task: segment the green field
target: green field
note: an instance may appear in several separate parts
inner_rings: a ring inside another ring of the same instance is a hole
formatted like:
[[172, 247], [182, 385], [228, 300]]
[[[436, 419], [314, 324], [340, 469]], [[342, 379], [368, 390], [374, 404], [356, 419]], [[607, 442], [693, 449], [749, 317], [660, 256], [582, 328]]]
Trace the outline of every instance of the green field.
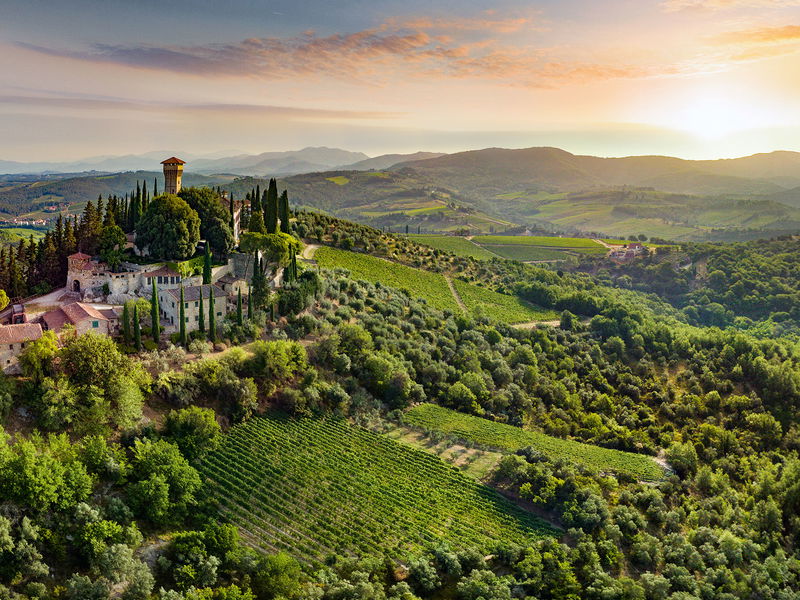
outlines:
[[45, 232], [37, 229], [32, 229], [24, 227], [9, 227], [5, 228], [0, 228], [0, 235], [9, 242], [17, 242], [21, 239], [29, 240], [32, 235], [35, 241], [38, 241], [44, 237]]
[[415, 234], [409, 236], [413, 241], [460, 256], [471, 257], [484, 260], [492, 258], [496, 256], [488, 250], [481, 247], [462, 237], [458, 236]]
[[441, 310], [449, 310], [454, 313], [458, 313], [460, 309], [451, 292], [444, 277], [440, 274], [412, 268], [368, 255], [323, 246], [316, 250], [314, 258], [322, 268], [344, 268], [350, 271], [352, 278], [374, 282], [379, 282], [384, 285], [408, 291], [412, 297], [423, 298], [432, 306]]
[[566, 252], [576, 252], [576, 250], [565, 250], [535, 246], [517, 245], [484, 245], [482, 247], [506, 259], [522, 261], [564, 260], [570, 255]]
[[453, 283], [456, 290], [468, 310], [473, 314], [483, 314], [495, 320], [510, 324], [542, 320], [551, 320], [558, 319], [559, 315], [554, 311], [542, 309], [525, 302], [516, 296], [504, 294], [454, 279]]
[[480, 236], [476, 236], [472, 239], [482, 245], [492, 244], [499, 245], [521, 245], [559, 248], [582, 249], [592, 250], [597, 249], [604, 251], [604, 247], [591, 239], [585, 238], [554, 237], [536, 236], [521, 236], [484, 235]]
[[329, 181], [338, 185], [343, 185], [348, 184], [350, 180], [347, 177], [343, 176], [333, 176], [335, 177], [331, 177], [327, 178], [327, 181]]
[[433, 455], [408, 447], [383, 436], [335, 420], [275, 418], [254, 418], [231, 429], [221, 448], [206, 458], [199, 468], [221, 512], [239, 527], [246, 542], [266, 552], [286, 550], [307, 564], [318, 566], [331, 554], [374, 555], [378, 550], [395, 557], [446, 542], [457, 549], [476, 548], [488, 553], [498, 541], [521, 544], [552, 533], [552, 529], [534, 516], [517, 507], [491, 489], [475, 481]]
[[650, 457], [644, 455], [620, 451], [553, 437], [543, 434], [524, 430], [520, 428], [461, 413], [432, 404], [421, 404], [410, 409], [404, 416], [404, 423], [429, 430], [451, 434], [461, 439], [468, 440], [485, 447], [514, 451], [530, 446], [552, 459], [564, 458], [600, 471], [624, 472], [643, 480], [651, 481], [661, 479], [664, 475], [662, 468]]

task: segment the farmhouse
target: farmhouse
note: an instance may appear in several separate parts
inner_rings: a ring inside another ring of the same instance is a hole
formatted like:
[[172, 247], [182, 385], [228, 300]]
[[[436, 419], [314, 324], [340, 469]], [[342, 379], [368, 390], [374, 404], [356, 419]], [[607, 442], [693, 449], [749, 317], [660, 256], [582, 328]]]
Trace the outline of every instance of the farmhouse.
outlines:
[[[217, 324], [221, 322], [224, 317], [229, 312], [227, 298], [228, 294], [221, 287], [212, 284], [184, 287], [184, 315], [187, 332], [199, 329], [200, 303], [203, 302], [203, 313], [207, 324], [210, 312], [210, 295], [213, 294], [215, 303], [214, 310]], [[167, 326], [178, 327], [180, 322], [180, 288], [159, 290], [159, 302], [162, 320]]]
[[26, 346], [30, 342], [37, 340], [42, 337], [42, 328], [40, 324], [36, 323], [22, 323], [0, 326], [0, 359], [4, 372], [12, 374], [19, 372], [18, 356]]
[[110, 335], [115, 333], [120, 319], [114, 309], [96, 309], [90, 305], [79, 302], [74, 302], [49, 312], [41, 316], [44, 329], [59, 333], [66, 324], [74, 326], [78, 335], [82, 335], [90, 331]]

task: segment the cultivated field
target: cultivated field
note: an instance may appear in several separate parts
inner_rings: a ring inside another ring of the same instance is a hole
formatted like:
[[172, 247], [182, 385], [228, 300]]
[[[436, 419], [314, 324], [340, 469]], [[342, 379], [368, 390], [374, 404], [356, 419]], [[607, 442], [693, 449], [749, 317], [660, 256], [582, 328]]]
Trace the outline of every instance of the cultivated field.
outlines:
[[555, 248], [566, 248], [578, 250], [585, 250], [592, 251], [597, 250], [604, 251], [604, 247], [591, 239], [587, 238], [554, 237], [542, 236], [522, 236], [482, 235], [484, 236], [474, 236], [473, 241], [482, 245], [518, 245], [535, 246]]
[[569, 256], [568, 252], [576, 252], [573, 250], [566, 250], [535, 246], [519, 245], [484, 245], [482, 247], [491, 252], [504, 258], [512, 260], [526, 261], [564, 260]]
[[552, 459], [563, 458], [600, 471], [624, 472], [643, 480], [657, 480], [665, 476], [662, 468], [649, 456], [609, 449], [558, 438], [539, 433], [524, 430], [520, 428], [461, 413], [432, 404], [420, 404], [404, 414], [404, 423], [428, 430], [439, 431], [483, 446], [513, 451], [530, 446]]
[[554, 311], [540, 308], [525, 302], [516, 296], [503, 294], [458, 280], [454, 278], [453, 283], [457, 292], [470, 313], [486, 315], [495, 320], [511, 324], [542, 320], [551, 320], [558, 319], [559, 315]]
[[314, 258], [322, 268], [344, 268], [350, 271], [352, 278], [374, 282], [379, 282], [384, 285], [408, 291], [413, 297], [425, 299], [431, 306], [441, 310], [449, 310], [454, 313], [458, 313], [460, 309], [448, 286], [444, 277], [440, 274], [416, 269], [371, 256], [323, 246], [316, 250]]
[[456, 549], [475, 548], [488, 553], [497, 541], [520, 544], [553, 532], [540, 520], [509, 502], [492, 489], [482, 485], [432, 455], [398, 443], [386, 437], [330, 419], [255, 418], [233, 428], [220, 448], [205, 460], [199, 468], [222, 512], [239, 527], [248, 543], [267, 552], [287, 550], [307, 564], [318, 566], [331, 554], [375, 555], [377, 551], [393, 556], [446, 542]]
[[460, 236], [430, 235], [425, 234], [419, 235], [414, 234], [409, 236], [413, 241], [460, 256], [472, 257], [478, 259], [490, 259], [497, 256], [493, 253]]

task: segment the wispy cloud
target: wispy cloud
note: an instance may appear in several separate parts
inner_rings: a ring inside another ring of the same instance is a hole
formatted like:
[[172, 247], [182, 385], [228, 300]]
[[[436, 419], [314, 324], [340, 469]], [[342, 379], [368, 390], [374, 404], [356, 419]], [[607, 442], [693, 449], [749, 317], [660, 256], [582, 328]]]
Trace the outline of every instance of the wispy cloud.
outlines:
[[553, 51], [505, 38], [525, 29], [536, 30], [537, 25], [531, 17], [499, 17], [490, 11], [472, 19], [437, 19], [424, 17], [387, 20], [377, 27], [356, 32], [321, 36], [312, 30], [290, 37], [251, 38], [233, 43], [185, 46], [171, 45], [122, 45], [96, 44], [85, 50], [64, 50], [21, 42], [19, 46], [43, 54], [86, 61], [101, 62], [208, 77], [228, 76], [278, 79], [305, 76], [331, 77], [354, 82], [377, 84], [389, 83], [396, 77], [427, 77], [478, 78], [512, 86], [545, 87], [607, 79], [649, 76], [653, 70], [626, 64], [604, 64], [599, 60], [565, 59], [553, 56]]
[[40, 107], [62, 109], [75, 109], [93, 111], [128, 111], [165, 113], [170, 112], [192, 113], [196, 112], [209, 113], [236, 114], [267, 117], [308, 120], [321, 119], [349, 120], [384, 119], [399, 117], [398, 113], [378, 111], [360, 111], [321, 109], [266, 105], [225, 103], [188, 103], [146, 102], [112, 98], [84, 97], [61, 95], [0, 95], [0, 105], [9, 105], [25, 107]]
[[733, 44], [767, 44], [800, 41], [800, 25], [784, 25], [786, 26], [767, 27], [729, 32], [720, 35], [715, 38], [718, 43]]
[[670, 12], [689, 10], [702, 11], [713, 11], [744, 8], [780, 8], [796, 6], [800, 6], [800, 0], [662, 0], [661, 5], [664, 10]]

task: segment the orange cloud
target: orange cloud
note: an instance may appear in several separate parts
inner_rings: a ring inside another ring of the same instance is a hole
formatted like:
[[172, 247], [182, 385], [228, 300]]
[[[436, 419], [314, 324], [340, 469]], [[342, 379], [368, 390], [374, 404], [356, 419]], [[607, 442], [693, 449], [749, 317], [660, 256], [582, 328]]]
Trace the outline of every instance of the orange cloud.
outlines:
[[533, 23], [528, 17], [500, 18], [486, 11], [476, 19], [440, 19], [420, 18], [388, 21], [377, 27], [352, 33], [319, 36], [313, 31], [286, 38], [250, 38], [235, 43], [188, 46], [122, 45], [97, 44], [84, 51], [60, 50], [23, 43], [17, 45], [40, 53], [85, 61], [114, 63], [139, 68], [174, 72], [205, 77], [229, 76], [279, 79], [303, 76], [333, 77], [352, 82], [375, 84], [389, 83], [395, 77], [442, 77], [483, 79], [510, 86], [547, 87], [619, 78], [638, 78], [674, 72], [670, 66], [646, 68], [627, 64], [603, 64], [599, 60], [561, 59], [550, 56], [553, 52], [533, 46], [516, 46], [491, 37], [474, 35], [481, 31], [493, 34], [516, 31]]
[[778, 8], [796, 6], [800, 6], [800, 0], [664, 0], [661, 4], [662, 8], [668, 12], [673, 12], [687, 10], [696, 10], [713, 11], [729, 9], [746, 8]]
[[778, 43], [792, 41], [800, 41], [800, 25], [785, 25], [787, 26], [771, 27], [723, 33], [715, 38], [718, 43], [729, 44], [765, 44]]

